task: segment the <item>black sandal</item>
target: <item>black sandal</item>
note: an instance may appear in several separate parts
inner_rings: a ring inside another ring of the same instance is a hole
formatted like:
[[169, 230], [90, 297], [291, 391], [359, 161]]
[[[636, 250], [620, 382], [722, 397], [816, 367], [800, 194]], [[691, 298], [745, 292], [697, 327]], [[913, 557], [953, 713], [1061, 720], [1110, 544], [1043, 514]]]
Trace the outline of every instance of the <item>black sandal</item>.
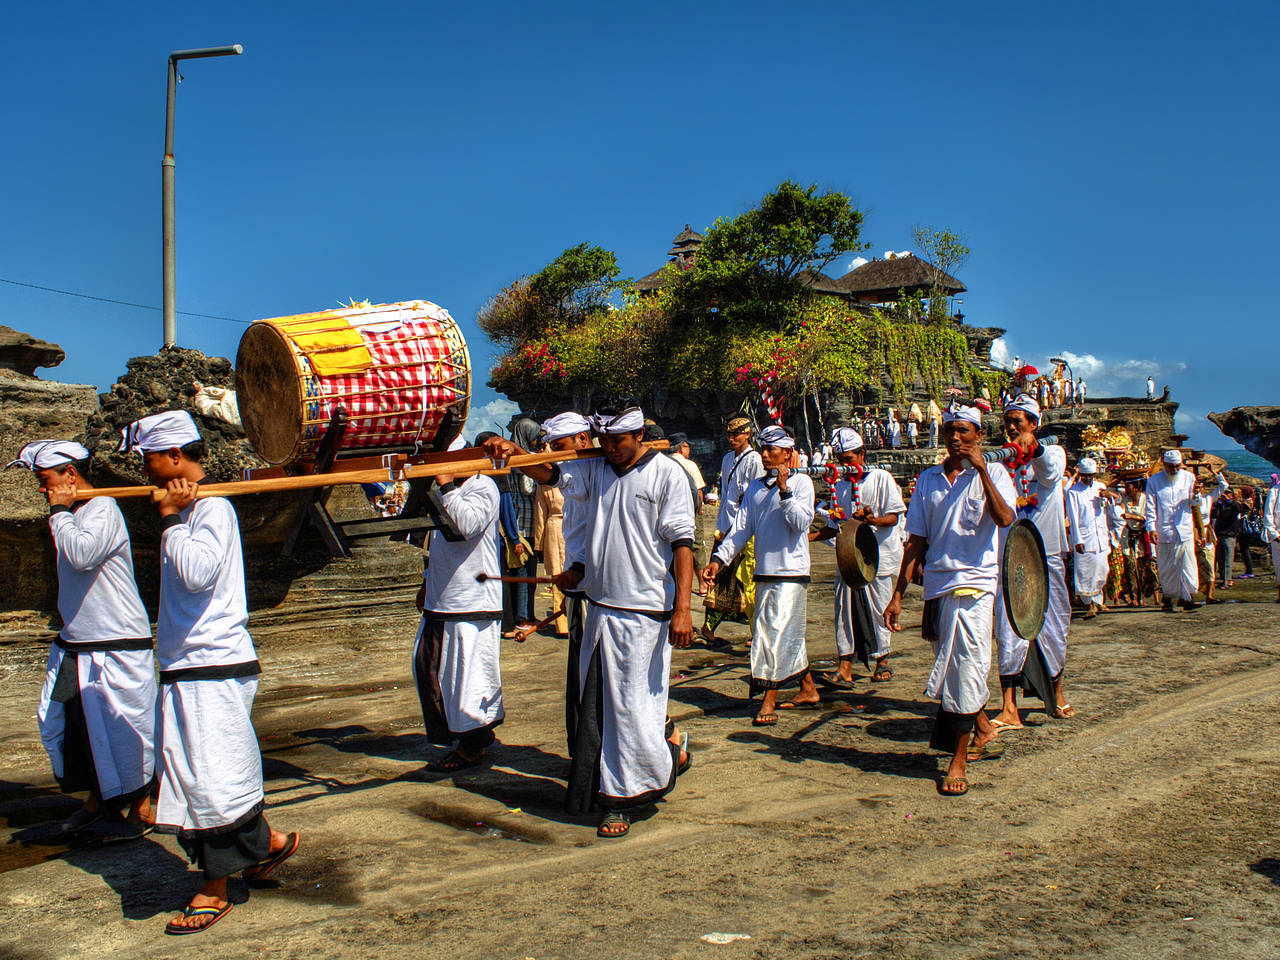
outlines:
[[[608, 813], [598, 827], [596, 833], [598, 837], [608, 839], [619, 839], [626, 836], [629, 832], [631, 821], [626, 813], [618, 811]], [[624, 828], [620, 831], [607, 832], [606, 827], [622, 824]]]
[[484, 756], [483, 752], [474, 758], [468, 758], [456, 749], [439, 761], [430, 761], [426, 764], [426, 768], [429, 772], [440, 773], [452, 773], [479, 765], [482, 761]]

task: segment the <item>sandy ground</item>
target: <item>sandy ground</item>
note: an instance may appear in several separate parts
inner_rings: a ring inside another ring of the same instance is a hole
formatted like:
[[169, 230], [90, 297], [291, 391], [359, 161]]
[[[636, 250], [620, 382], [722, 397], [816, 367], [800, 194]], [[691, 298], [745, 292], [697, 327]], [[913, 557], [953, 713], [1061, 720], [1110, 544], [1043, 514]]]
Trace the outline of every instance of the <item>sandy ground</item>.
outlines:
[[[732, 655], [697, 648], [675, 654], [671, 713], [691, 735], [695, 764], [666, 801], [624, 841], [597, 840], [593, 822], [563, 815], [563, 643], [545, 635], [503, 648], [507, 719], [488, 767], [441, 779], [421, 771], [427, 751], [409, 671], [413, 585], [405, 585], [400, 612], [367, 614], [355, 629], [318, 628], [295, 616], [260, 616], [253, 624], [265, 670], [255, 715], [263, 751], [270, 819], [279, 829], [303, 831], [303, 846], [268, 890], [233, 887], [234, 911], [197, 938], [166, 938], [163, 921], [185, 903], [196, 881], [171, 837], [105, 848], [88, 839], [69, 848], [52, 829], [76, 804], [56, 791], [32, 717], [48, 639], [44, 625], [13, 617], [0, 645], [0, 957], [274, 957], [592, 958], [1097, 957], [1274, 957], [1280, 954], [1280, 830], [1276, 825], [1280, 751], [1274, 712], [1280, 696], [1280, 611], [1270, 578], [1222, 594], [1236, 601], [1190, 613], [1122, 611], [1072, 628], [1068, 691], [1079, 718], [1050, 722], [1035, 708], [1027, 731], [1004, 734], [1005, 758], [971, 767], [972, 791], [958, 800], [936, 795], [939, 758], [926, 747], [933, 706], [920, 693], [931, 657], [913, 627], [899, 636], [893, 681], [828, 700], [821, 711], [785, 714], [775, 728], [752, 728], [745, 696], [745, 631], [722, 628], [740, 641]], [[832, 553], [815, 548], [816, 582], [810, 594], [811, 658], [831, 658]], [[714, 931], [751, 937], [721, 946], [699, 939]], [[911, 604], [905, 621], [918, 625], [918, 603]]]

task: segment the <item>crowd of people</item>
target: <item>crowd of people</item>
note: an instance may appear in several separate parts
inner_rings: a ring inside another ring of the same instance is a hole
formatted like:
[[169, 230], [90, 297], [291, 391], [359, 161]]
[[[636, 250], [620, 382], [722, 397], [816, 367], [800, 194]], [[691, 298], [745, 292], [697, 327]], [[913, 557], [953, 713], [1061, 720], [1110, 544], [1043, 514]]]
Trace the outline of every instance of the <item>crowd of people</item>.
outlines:
[[[949, 757], [938, 791], [956, 797], [969, 791], [967, 764], [1001, 755], [1000, 736], [1024, 727], [1019, 693], [1037, 695], [1057, 720], [1077, 715], [1064, 690], [1073, 603], [1093, 618], [1116, 602], [1196, 608], [1196, 594], [1232, 587], [1237, 552], [1252, 577], [1248, 537], [1262, 538], [1280, 571], [1280, 477], [1260, 505], [1254, 490], [1233, 491], [1220, 475], [1198, 481], [1173, 448], [1144, 482], [1103, 485], [1100, 464], [1085, 456], [1072, 467], [1063, 448], [1038, 439], [1042, 409], [1034, 396], [1020, 393], [1002, 406], [1009, 455], [999, 463], [984, 460], [982, 412], [975, 402], [954, 400], [938, 412], [943, 458], [920, 473], [905, 494], [892, 474], [867, 463], [866, 421], [837, 427], [814, 456], [832, 465], [817, 482], [803, 469], [796, 439], [779, 424], [758, 429], [746, 415], [728, 420], [718, 480], [707, 485], [683, 434], [672, 433], [665, 453], [653, 442], [663, 433], [634, 402], [614, 402], [587, 416], [569, 410], [540, 423], [519, 417], [506, 438], [486, 432], [473, 440], [495, 466], [540, 448], [562, 457], [498, 474], [437, 475], [440, 501], [455, 530], [430, 533], [411, 663], [428, 741], [445, 749], [426, 768], [447, 775], [482, 763], [504, 719], [501, 643], [549, 625], [568, 640], [565, 667], [566, 810], [599, 812], [598, 837], [614, 840], [630, 833], [635, 811], [665, 797], [694, 762], [688, 737], [667, 716], [672, 650], [694, 644], [693, 595], [704, 594], [703, 643], [717, 645], [716, 627], [726, 619], [750, 624], [749, 694], [755, 726], [776, 725], [780, 711], [814, 709], [824, 689], [849, 690], [860, 659], [876, 684], [894, 678], [889, 663], [908, 590], [923, 588], [922, 633], [935, 652], [925, 690], [939, 704], [930, 743]], [[243, 560], [235, 511], [228, 499], [199, 495], [204, 441], [188, 413], [171, 411], [142, 418], [125, 429], [121, 449], [137, 451], [159, 493], [161, 587], [154, 641], [134, 580], [128, 530], [113, 498], [94, 495], [88, 449], [59, 439], [30, 442], [12, 464], [30, 469], [49, 502], [63, 627], [52, 645], [36, 718], [55, 776], [68, 792], [87, 791], [88, 800], [62, 826], [70, 834], [103, 820], [115, 839], [137, 838], [156, 828], [173, 833], [202, 873], [203, 886], [165, 930], [176, 935], [201, 932], [232, 910], [226, 882], [233, 873], [259, 883], [299, 849], [300, 836], [275, 830], [264, 816], [262, 764], [251, 712], [261, 670], [248, 628]], [[863, 587], [836, 577], [830, 632], [838, 667], [823, 674], [809, 669], [807, 616], [811, 543], [832, 538], [853, 519], [871, 526], [879, 558]], [[1024, 638], [1006, 613], [1000, 566], [1004, 540], [1019, 519], [1034, 524], [1045, 549], [1049, 604], [1039, 634]], [[705, 504], [717, 512], [698, 570], [698, 516]], [[999, 712], [985, 711], [994, 648], [1001, 691]], [[534, 609], [539, 580], [553, 588], [551, 615], [539, 622]]]

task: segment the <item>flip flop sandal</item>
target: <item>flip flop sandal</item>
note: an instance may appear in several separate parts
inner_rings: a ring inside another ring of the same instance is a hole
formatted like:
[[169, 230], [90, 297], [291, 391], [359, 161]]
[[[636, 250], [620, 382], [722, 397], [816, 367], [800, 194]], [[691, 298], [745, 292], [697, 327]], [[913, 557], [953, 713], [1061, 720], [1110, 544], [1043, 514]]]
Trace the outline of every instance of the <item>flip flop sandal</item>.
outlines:
[[246, 869], [243, 875], [246, 882], [258, 882], [264, 880], [273, 870], [296, 852], [300, 844], [300, 835], [295, 832], [287, 835], [285, 846], [277, 853]]
[[152, 833], [155, 829], [155, 823], [131, 823], [125, 822], [112, 828], [101, 840], [104, 845], [131, 841], [140, 839]]
[[59, 825], [61, 833], [74, 833], [84, 829], [104, 819], [105, 813], [102, 807], [94, 811], [89, 811], [81, 807]]
[[1076, 713], [1070, 704], [1066, 704], [1059, 708], [1055, 707], [1050, 716], [1055, 719], [1071, 719], [1075, 717]]
[[[944, 776], [938, 786], [938, 791], [940, 795], [947, 797], [957, 797], [962, 796], [967, 793], [969, 789], [969, 785], [966, 778], [955, 778], [948, 776]], [[960, 789], [953, 789], [958, 786]]]
[[1007, 730], [1016, 731], [1026, 729], [1026, 725], [1015, 725], [999, 720], [992, 720], [991, 723], [993, 727], [999, 731], [1002, 730]]
[[893, 672], [887, 669], [882, 671], [877, 672], [871, 676], [870, 681], [874, 683], [881, 683], [890, 681], [893, 677]]
[[[610, 812], [601, 822], [596, 831], [597, 837], [608, 839], [619, 839], [624, 837], [630, 832], [631, 820], [627, 814], [620, 812]], [[623, 830], [608, 832], [605, 828], [619, 824], [623, 825]]]
[[683, 734], [679, 750], [685, 754], [685, 760], [677, 766], [676, 775], [679, 776], [685, 773], [692, 765], [693, 760], [692, 755], [689, 751], [689, 734]]
[[968, 752], [966, 758], [967, 762], [978, 762], [988, 760], [996, 760], [1003, 756], [1006, 747], [1002, 744], [992, 742], [987, 744], [975, 751]]
[[758, 714], [752, 719], [753, 726], [766, 726], [775, 725], [778, 721], [776, 714]]
[[455, 750], [439, 761], [431, 761], [426, 764], [426, 768], [429, 772], [438, 773], [451, 773], [477, 766], [483, 761], [483, 754], [474, 758], [467, 758]]
[[233, 904], [228, 901], [222, 908], [185, 906], [182, 912], [182, 918], [210, 916], [210, 920], [198, 926], [188, 926], [176, 925], [172, 920], [166, 924], [165, 933], [171, 935], [185, 935], [203, 932], [232, 910]]
[[852, 680], [846, 680], [840, 677], [836, 674], [822, 673], [824, 674], [816, 674], [814, 678], [816, 682], [830, 689], [843, 690], [853, 690], [856, 683]]
[[791, 710], [820, 710], [822, 705], [820, 701], [816, 702], [805, 702], [791, 700], [778, 703], [778, 709]]

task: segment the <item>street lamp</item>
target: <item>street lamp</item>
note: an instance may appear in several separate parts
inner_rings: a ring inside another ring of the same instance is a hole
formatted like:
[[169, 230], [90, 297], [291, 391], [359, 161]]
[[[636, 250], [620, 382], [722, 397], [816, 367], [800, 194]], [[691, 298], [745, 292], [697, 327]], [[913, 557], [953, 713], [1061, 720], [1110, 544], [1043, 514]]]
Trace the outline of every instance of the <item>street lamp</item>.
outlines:
[[242, 44], [228, 46], [175, 51], [169, 55], [168, 64], [165, 145], [162, 163], [162, 209], [163, 279], [163, 329], [165, 346], [176, 345], [176, 280], [175, 201], [174, 116], [177, 81], [177, 62], [181, 60], [236, 55], [243, 53]]

